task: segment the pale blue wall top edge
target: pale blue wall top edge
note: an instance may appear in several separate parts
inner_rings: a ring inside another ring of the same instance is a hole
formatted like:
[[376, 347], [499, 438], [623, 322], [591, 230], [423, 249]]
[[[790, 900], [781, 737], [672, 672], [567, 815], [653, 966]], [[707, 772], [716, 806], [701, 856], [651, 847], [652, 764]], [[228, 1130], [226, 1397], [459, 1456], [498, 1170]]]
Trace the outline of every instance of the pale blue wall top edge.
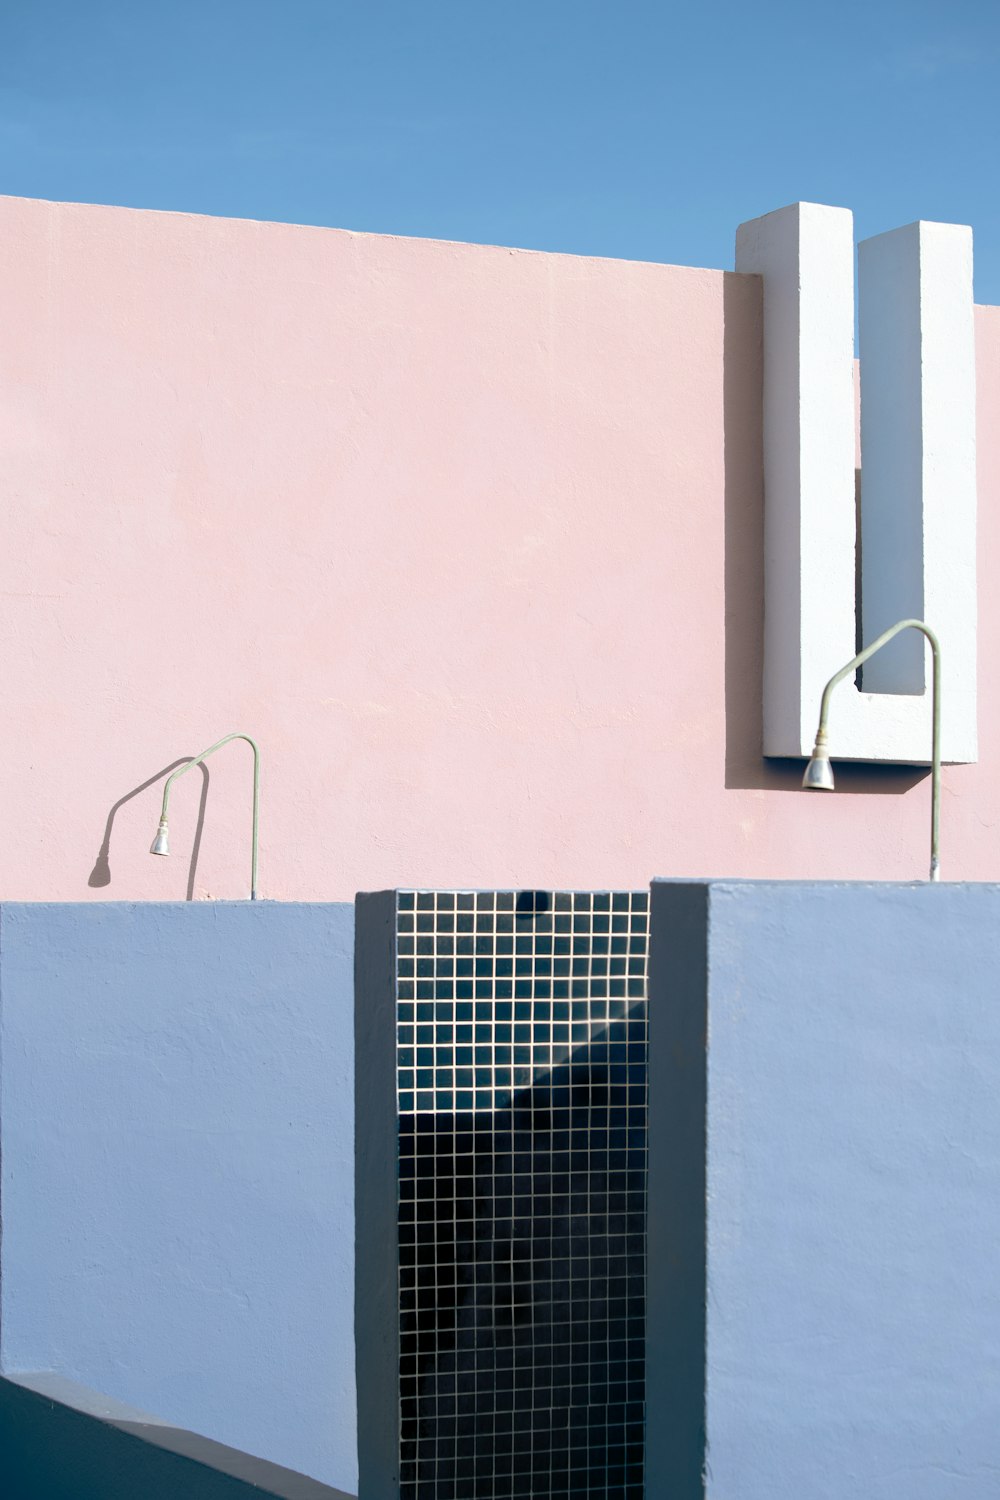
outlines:
[[163, 910], [194, 913], [222, 909], [231, 910], [243, 908], [254, 911], [269, 910], [313, 910], [325, 908], [353, 907], [354, 901], [307, 902], [303, 901], [284, 902], [266, 899], [248, 900], [214, 900], [208, 901], [123, 901], [35, 902], [11, 900], [0, 902], [0, 909], [10, 909], [91, 912], [97, 913], [128, 910], [142, 912]]
[[795, 888], [823, 890], [846, 889], [854, 891], [865, 889], [873, 891], [915, 891], [946, 892], [958, 890], [1000, 890], [1000, 882], [962, 882], [942, 881], [936, 884], [925, 880], [906, 881], [762, 879], [727, 877], [653, 877], [651, 884], [658, 886], [678, 885], [683, 886], [709, 887], [713, 889], [742, 889], [746, 888], [784, 890]]

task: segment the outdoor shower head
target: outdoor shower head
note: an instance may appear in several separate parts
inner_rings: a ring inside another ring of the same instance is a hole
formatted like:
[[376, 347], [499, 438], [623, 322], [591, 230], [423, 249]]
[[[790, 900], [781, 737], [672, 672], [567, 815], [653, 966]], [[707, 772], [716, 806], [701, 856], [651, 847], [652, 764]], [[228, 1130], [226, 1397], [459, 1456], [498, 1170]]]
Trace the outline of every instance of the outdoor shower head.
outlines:
[[811, 758], [806, 766], [802, 781], [803, 788], [816, 791], [835, 791], [835, 781], [828, 750], [825, 744], [817, 741]]
[[827, 726], [830, 697], [834, 688], [905, 629], [915, 629], [922, 633], [931, 648], [932, 664], [931, 830], [929, 880], [939, 882], [939, 818], [941, 775], [941, 651], [936, 635], [923, 621], [914, 618], [902, 620], [884, 632], [829, 679], [822, 692], [819, 722], [812, 756], [805, 769], [801, 786], [806, 789], [832, 791], [836, 788], [827, 745]]

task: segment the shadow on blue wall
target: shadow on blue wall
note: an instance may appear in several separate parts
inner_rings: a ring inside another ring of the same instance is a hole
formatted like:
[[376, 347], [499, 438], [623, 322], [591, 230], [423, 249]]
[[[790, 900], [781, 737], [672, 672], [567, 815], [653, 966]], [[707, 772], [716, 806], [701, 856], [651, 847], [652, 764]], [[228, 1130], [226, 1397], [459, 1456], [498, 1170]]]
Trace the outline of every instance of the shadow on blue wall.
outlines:
[[629, 1107], [629, 1085], [645, 1087], [645, 1005], [641, 1003], [544, 1078], [515, 1093], [506, 1111], [403, 1115], [400, 1120], [400, 1269], [401, 1495], [407, 1500], [473, 1495], [482, 1500], [603, 1493], [639, 1500], [643, 1493], [645, 1205], [646, 1113]]
[[0, 1378], [0, 1488], [6, 1500], [179, 1500], [251, 1500], [352, 1500], [345, 1492], [188, 1431], [160, 1423], [54, 1376]]

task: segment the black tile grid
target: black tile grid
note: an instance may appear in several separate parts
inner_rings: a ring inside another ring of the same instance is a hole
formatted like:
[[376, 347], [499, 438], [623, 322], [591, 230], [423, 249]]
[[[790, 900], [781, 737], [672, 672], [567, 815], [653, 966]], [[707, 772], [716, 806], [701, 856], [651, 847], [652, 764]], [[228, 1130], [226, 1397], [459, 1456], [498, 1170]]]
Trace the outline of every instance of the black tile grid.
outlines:
[[644, 1269], [646, 1140], [646, 893], [402, 893], [398, 896], [398, 1022], [401, 1500], [598, 1500], [641, 1500], [644, 1416]]

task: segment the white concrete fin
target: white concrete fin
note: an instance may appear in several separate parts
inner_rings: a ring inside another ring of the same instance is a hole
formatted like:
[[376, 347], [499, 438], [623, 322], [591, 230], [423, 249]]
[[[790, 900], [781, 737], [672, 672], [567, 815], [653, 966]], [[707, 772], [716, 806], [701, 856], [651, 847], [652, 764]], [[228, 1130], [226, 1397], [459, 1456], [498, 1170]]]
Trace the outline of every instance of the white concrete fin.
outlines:
[[[942, 753], [947, 762], [971, 762], [977, 758], [975, 384], [971, 229], [922, 221], [859, 244], [859, 318], [861, 349], [861, 478], [860, 569], [857, 554], [853, 338], [854, 322], [853, 216], [845, 210], [800, 202], [739, 226], [735, 269], [764, 278], [765, 633], [764, 754], [803, 757], [811, 754], [823, 685], [858, 649], [902, 617], [920, 617], [938, 634], [942, 650]], [[931, 727], [930, 680], [923, 636], [907, 631], [864, 666], [863, 691], [844, 681], [830, 702], [830, 752], [835, 759], [922, 764], [930, 761]]]

